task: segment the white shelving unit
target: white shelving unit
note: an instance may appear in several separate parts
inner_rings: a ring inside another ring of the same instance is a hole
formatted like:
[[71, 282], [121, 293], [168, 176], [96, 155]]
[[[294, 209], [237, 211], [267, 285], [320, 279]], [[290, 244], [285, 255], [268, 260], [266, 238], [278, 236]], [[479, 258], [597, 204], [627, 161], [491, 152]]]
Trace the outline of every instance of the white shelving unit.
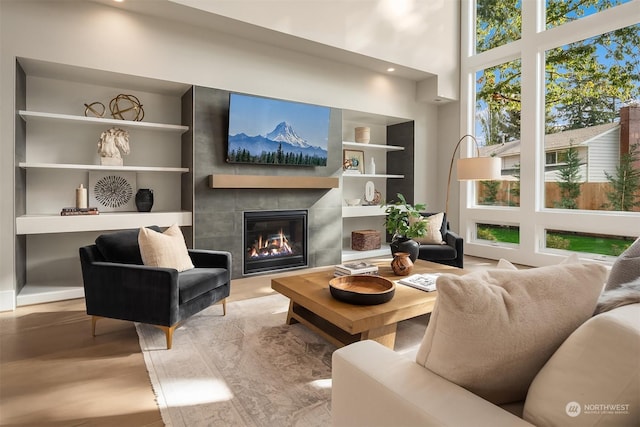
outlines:
[[[192, 192], [192, 187], [183, 188], [182, 175], [190, 172], [190, 167], [183, 167], [182, 135], [190, 128], [177, 123], [181, 121], [181, 97], [189, 89], [187, 85], [142, 78], [20, 58], [19, 63], [25, 73], [16, 80], [20, 109], [16, 112], [24, 122], [24, 130], [16, 134], [16, 165], [22, 172], [16, 190], [17, 205], [22, 207], [15, 219], [18, 276], [24, 284], [17, 295], [17, 306], [80, 297], [84, 297], [78, 252], [78, 247], [92, 243], [103, 231], [136, 228], [153, 224], [164, 227], [175, 223], [181, 226], [192, 226], [192, 212], [183, 208], [183, 191]], [[99, 215], [60, 216], [60, 208], [75, 205], [75, 187], [82, 183], [88, 189], [90, 174], [96, 172], [135, 174], [137, 188], [154, 188], [154, 205], [151, 212], [113, 211], [100, 207]], [[100, 100], [104, 104], [120, 93], [134, 94], [142, 101], [145, 112], [145, 121], [136, 121], [82, 116], [84, 104]], [[111, 127], [123, 128], [129, 132], [131, 153], [123, 157], [125, 166], [101, 166], [97, 152], [97, 143], [101, 133]], [[193, 164], [190, 158], [185, 164]]]
[[107, 126], [117, 126], [123, 128], [136, 129], [134, 128], [183, 133], [190, 129], [186, 126], [160, 123], [152, 123], [148, 122], [124, 120], [82, 116], [34, 111], [21, 110], [17, 113], [28, 123], [34, 121], [40, 121], [61, 122], [66, 121], [82, 125], [94, 125], [104, 129]]
[[[382, 202], [387, 199], [386, 188], [388, 179], [403, 179], [404, 175], [386, 173], [387, 169], [386, 157], [388, 152], [405, 150], [403, 146], [388, 145], [386, 139], [388, 125], [405, 122], [408, 120], [371, 114], [352, 112], [345, 112], [343, 118], [343, 149], [364, 151], [364, 174], [342, 174], [342, 180], [343, 198], [348, 199], [359, 198], [364, 201], [364, 187], [367, 181], [372, 181], [381, 195]], [[384, 208], [380, 205], [374, 205], [346, 206], [346, 202], [342, 209], [343, 225], [343, 245], [342, 258], [343, 262], [373, 257], [390, 256], [390, 247], [384, 242], [385, 238], [384, 219], [385, 215]], [[380, 249], [368, 251], [357, 251], [351, 249], [351, 231], [362, 229], [373, 229], [379, 231], [382, 237], [382, 244]], [[366, 126], [370, 128], [371, 134], [371, 143], [355, 143], [351, 139], [356, 126]], [[376, 166], [376, 174], [370, 174], [368, 166], [373, 156]]]

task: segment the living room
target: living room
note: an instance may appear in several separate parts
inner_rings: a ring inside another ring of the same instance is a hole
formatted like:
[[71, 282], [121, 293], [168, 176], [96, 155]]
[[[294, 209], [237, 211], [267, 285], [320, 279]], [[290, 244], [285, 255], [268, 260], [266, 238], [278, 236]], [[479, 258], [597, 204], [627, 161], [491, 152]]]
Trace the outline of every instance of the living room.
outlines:
[[[105, 0], [88, 2], [2, 1], [2, 142], [5, 153], [14, 153], [15, 129], [16, 57], [37, 63], [56, 64], [81, 72], [114, 74], [142, 80], [169, 82], [186, 88], [192, 85], [207, 91], [237, 92], [326, 106], [345, 112], [350, 119], [341, 136], [347, 141], [363, 116], [410, 121], [414, 124], [413, 200], [426, 203], [430, 211], [444, 211], [447, 196], [451, 201], [448, 215], [452, 228], [465, 236], [465, 249], [469, 254], [498, 261], [501, 257], [527, 266], [553, 265], [566, 256], [566, 251], [541, 251], [539, 233], [548, 228], [585, 232], [593, 230], [595, 223], [602, 234], [637, 237], [637, 214], [597, 212], [539, 212], [534, 201], [533, 184], [522, 185], [521, 210], [465, 207], [471, 196], [471, 185], [455, 183], [447, 195], [447, 176], [456, 141], [467, 132], [468, 113], [461, 103], [468, 98], [469, 89], [459, 85], [461, 69], [468, 70], [474, 63], [458, 59], [464, 32], [460, 25], [460, 16], [465, 17], [467, 2], [447, 1], [425, 4], [416, 1], [408, 12], [389, 8], [393, 2], [379, 2], [364, 19], [358, 7], [345, 1], [329, 13], [321, 5], [308, 8], [289, 3], [286, 16], [259, 1], [249, 9], [227, 2], [157, 1], [149, 11], [149, 2], [129, 1], [121, 5]], [[45, 271], [48, 265], [64, 270], [78, 260], [65, 257], [57, 267], [55, 258], [47, 255], [56, 251], [56, 244], [47, 237], [28, 237], [40, 246], [31, 262], [20, 258], [23, 243], [16, 238], [16, 201], [2, 204], [3, 273], [0, 284], [0, 311], [15, 310], [21, 283], [28, 282], [23, 276], [23, 262]], [[475, 222], [519, 225], [521, 233], [520, 246], [495, 244], [475, 239]], [[2, 156], [2, 193], [6, 200], [15, 200], [15, 156]], [[184, 231], [192, 230], [195, 246], [208, 246], [213, 236], [206, 226], [198, 235], [197, 218]], [[632, 13], [610, 12], [607, 20], [619, 20], [621, 26], [637, 23]], [[523, 167], [521, 181], [535, 183], [536, 169]], [[532, 145], [525, 145], [522, 156], [535, 157]], [[531, 128], [533, 121], [523, 121], [523, 132], [538, 133]], [[603, 32], [619, 24], [597, 24]], [[591, 259], [610, 266], [614, 258], [596, 259]], [[339, 166], [320, 175], [331, 176], [340, 170]], [[220, 201], [204, 198], [210, 206], [220, 206]], [[237, 167], [233, 171], [242, 176], [248, 169]], [[153, 115], [152, 103], [144, 105], [147, 113]], [[260, 176], [272, 174], [267, 169], [259, 169]], [[83, 238], [101, 234], [82, 232]], [[105, 104], [116, 92], [100, 100]], [[633, 4], [621, 6], [631, 12]], [[55, 71], [44, 78], [56, 78]], [[498, 61], [498, 53], [488, 61]], [[80, 116], [85, 106], [79, 105]], [[339, 261], [331, 254], [332, 263]]]

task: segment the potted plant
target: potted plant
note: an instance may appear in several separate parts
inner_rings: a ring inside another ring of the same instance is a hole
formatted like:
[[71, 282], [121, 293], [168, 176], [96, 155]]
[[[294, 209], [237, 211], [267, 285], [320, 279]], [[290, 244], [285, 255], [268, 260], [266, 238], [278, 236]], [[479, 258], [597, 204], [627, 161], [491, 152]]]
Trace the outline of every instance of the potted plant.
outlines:
[[426, 209], [426, 204], [418, 204], [412, 205], [406, 201], [405, 197], [401, 193], [397, 193], [398, 201], [385, 204], [386, 219], [384, 224], [388, 233], [392, 235], [391, 248], [392, 253], [401, 252], [409, 252], [412, 262], [416, 260], [418, 255], [419, 245], [413, 238], [424, 236], [426, 231], [426, 223], [419, 220], [421, 216], [420, 212]]

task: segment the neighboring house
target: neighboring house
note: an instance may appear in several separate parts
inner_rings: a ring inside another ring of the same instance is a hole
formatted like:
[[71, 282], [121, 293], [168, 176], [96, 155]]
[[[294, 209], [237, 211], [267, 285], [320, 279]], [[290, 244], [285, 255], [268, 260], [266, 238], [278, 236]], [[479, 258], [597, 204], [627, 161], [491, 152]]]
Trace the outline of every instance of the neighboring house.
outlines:
[[[619, 144], [620, 126], [617, 122], [545, 135], [545, 181], [559, 181], [558, 171], [565, 163], [567, 150], [572, 146], [577, 149], [581, 162], [580, 173], [581, 181], [588, 182], [607, 182], [605, 171], [611, 174], [615, 173], [620, 153]], [[517, 173], [517, 168], [520, 163], [520, 140], [480, 148], [481, 156], [495, 156], [502, 158], [502, 175], [512, 176]]]
[[[614, 175], [619, 162], [620, 155], [628, 150], [629, 137], [625, 139], [621, 133], [622, 127], [628, 132], [639, 127], [640, 123], [633, 123], [629, 122], [629, 126], [623, 126], [618, 122], [605, 124], [545, 135], [545, 181], [552, 182], [560, 180], [558, 171], [565, 163], [567, 151], [571, 145], [576, 148], [581, 159], [580, 176], [582, 182], [608, 182], [605, 172]], [[480, 156], [496, 156], [502, 158], [502, 175], [506, 177], [516, 175], [518, 166], [521, 162], [520, 155], [520, 140], [494, 145], [480, 147]], [[630, 108], [635, 109], [639, 107], [626, 107], [621, 110], [621, 116], [628, 118]], [[622, 141], [627, 141], [626, 146]], [[633, 113], [632, 117], [638, 116]]]

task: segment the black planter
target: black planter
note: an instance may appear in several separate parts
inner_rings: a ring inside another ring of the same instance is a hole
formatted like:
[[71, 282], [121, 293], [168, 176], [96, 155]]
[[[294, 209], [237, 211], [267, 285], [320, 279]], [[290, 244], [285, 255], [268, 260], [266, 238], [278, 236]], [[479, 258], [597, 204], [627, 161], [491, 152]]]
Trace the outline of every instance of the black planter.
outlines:
[[136, 194], [135, 198], [135, 202], [138, 212], [150, 212], [152, 208], [154, 201], [153, 190], [149, 189], [139, 189]]
[[392, 254], [399, 252], [406, 252], [410, 254], [410, 258], [412, 262], [415, 262], [418, 256], [419, 250], [419, 244], [415, 241], [405, 237], [400, 237], [398, 238], [394, 238], [390, 244]]

